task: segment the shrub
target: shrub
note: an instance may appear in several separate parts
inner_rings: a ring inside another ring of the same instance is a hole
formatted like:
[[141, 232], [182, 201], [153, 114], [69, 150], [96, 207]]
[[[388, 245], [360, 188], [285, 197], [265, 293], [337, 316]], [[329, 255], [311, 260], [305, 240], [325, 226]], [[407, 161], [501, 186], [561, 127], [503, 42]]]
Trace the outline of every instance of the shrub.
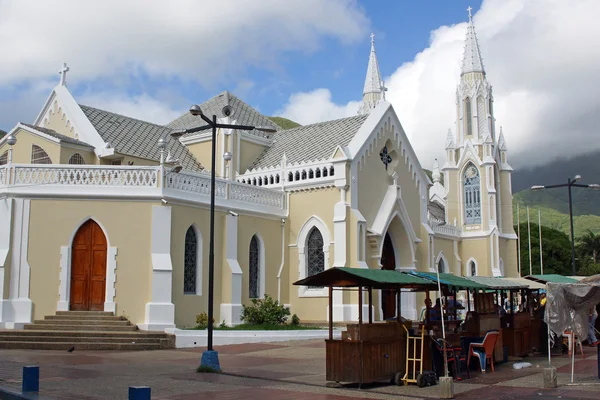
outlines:
[[251, 299], [252, 304], [248, 306], [243, 306], [241, 317], [242, 321], [248, 324], [257, 325], [278, 325], [286, 323], [287, 319], [290, 314], [290, 310], [268, 295], [265, 295], [265, 299]]
[[[206, 312], [202, 312], [202, 313], [197, 315], [196, 318], [197, 327], [203, 329], [207, 328], [208, 326], [208, 316]], [[213, 317], [213, 325], [215, 321]]]
[[291, 320], [291, 325], [297, 326], [300, 325], [300, 321], [299, 317], [295, 314], [293, 314]]

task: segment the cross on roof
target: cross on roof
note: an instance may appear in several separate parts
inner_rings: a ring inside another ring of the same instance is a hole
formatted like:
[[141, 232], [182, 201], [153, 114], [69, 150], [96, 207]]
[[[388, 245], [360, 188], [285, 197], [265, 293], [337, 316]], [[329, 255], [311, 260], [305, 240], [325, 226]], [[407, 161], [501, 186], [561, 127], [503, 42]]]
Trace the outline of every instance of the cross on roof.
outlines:
[[70, 69], [67, 65], [67, 63], [63, 63], [63, 67], [59, 72], [59, 73], [61, 76], [60, 85], [62, 86], [66, 86], [66, 74]]
[[472, 17], [472, 13], [471, 15], [472, 8], [470, 5], [467, 9], [469, 18], [471, 21]]
[[374, 43], [374, 37], [375, 37], [374, 33], [371, 33], [370, 37], [371, 39], [371, 43]]

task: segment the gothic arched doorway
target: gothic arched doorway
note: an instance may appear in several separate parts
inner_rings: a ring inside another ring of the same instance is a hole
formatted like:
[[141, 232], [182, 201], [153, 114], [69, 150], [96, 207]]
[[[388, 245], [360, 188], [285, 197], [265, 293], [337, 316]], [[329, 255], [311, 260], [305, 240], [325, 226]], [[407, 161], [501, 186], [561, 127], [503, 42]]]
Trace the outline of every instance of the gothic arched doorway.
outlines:
[[[395, 270], [396, 266], [396, 258], [391, 238], [388, 233], [386, 233], [383, 246], [381, 260], [382, 270]], [[396, 294], [394, 290], [381, 290], [381, 302], [383, 315], [383, 319], [395, 318], [396, 312]]]
[[106, 283], [107, 240], [100, 226], [94, 220], [88, 220], [78, 230], [73, 240], [71, 254], [70, 310], [77, 311], [100, 311], [104, 310]]

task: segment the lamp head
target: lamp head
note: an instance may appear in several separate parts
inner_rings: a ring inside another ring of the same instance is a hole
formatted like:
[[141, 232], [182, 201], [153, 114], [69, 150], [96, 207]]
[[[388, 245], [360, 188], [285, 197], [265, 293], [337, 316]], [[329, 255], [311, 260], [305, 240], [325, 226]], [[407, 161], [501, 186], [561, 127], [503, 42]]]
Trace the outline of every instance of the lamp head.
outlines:
[[230, 161], [232, 158], [232, 153], [230, 152], [225, 152], [223, 155], [224, 160], [226, 161]]
[[276, 133], [277, 131], [276, 129], [270, 126], [257, 126], [259, 127], [255, 127], [255, 131], [256, 130], [267, 133]]
[[11, 134], [7, 136], [7, 143], [9, 146], [13, 146], [15, 145], [17, 141], [16, 137], [12, 134]]
[[199, 105], [195, 104], [190, 107], [189, 111], [191, 115], [196, 116], [202, 115], [203, 113]]
[[187, 131], [184, 129], [178, 129], [180, 130], [175, 130], [171, 132], [170, 131], [170, 136], [174, 138], [178, 138], [184, 135]]
[[588, 187], [593, 189], [596, 190], [600, 190], [600, 184], [589, 184]]
[[573, 182], [576, 182], [582, 179], [581, 175], [576, 175], [573, 180]]
[[531, 187], [531, 190], [543, 190], [545, 187], [542, 185], [535, 185]]
[[158, 146], [159, 148], [164, 150], [165, 149], [167, 145], [167, 141], [164, 137], [160, 137], [158, 141]]

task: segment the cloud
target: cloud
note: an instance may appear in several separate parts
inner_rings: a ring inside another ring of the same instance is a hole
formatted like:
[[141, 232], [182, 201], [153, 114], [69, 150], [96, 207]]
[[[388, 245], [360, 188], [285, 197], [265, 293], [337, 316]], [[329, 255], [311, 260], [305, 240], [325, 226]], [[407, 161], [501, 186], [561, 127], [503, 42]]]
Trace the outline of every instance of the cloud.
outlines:
[[[573, 155], [600, 149], [597, 117], [600, 113], [600, 99], [595, 88], [600, 87], [600, 26], [595, 19], [600, 13], [600, 2], [593, 0], [485, 0], [474, 18], [488, 79], [494, 88], [494, 105], [497, 128], [502, 125], [509, 150], [509, 160], [514, 167], [540, 165], [560, 156]], [[445, 158], [444, 143], [448, 127], [455, 131], [455, 95], [460, 76], [464, 40], [467, 26], [466, 22], [451, 26], [442, 26], [432, 32], [429, 46], [415, 56], [414, 60], [400, 66], [389, 76], [384, 78], [389, 89], [386, 97], [393, 105], [424, 167], [430, 167], [434, 157]], [[283, 116], [300, 121], [317, 122], [316, 115], [328, 120], [330, 114], [350, 116], [356, 113], [356, 101], [341, 105], [331, 102], [331, 96], [325, 88], [306, 93], [295, 93], [282, 111]], [[362, 88], [361, 82], [356, 82], [357, 92]], [[387, 56], [380, 51], [377, 55], [380, 59]]]
[[2, 0], [0, 4], [0, 38], [4, 56], [1, 68], [0, 85], [54, 75], [63, 61], [67, 61], [72, 68], [70, 79], [73, 83], [105, 77], [122, 76], [135, 72], [156, 77], [172, 78], [177, 76], [206, 85], [228, 78], [249, 67], [276, 68], [278, 56], [283, 52], [296, 51], [309, 52], [317, 50], [322, 37], [331, 37], [346, 43], [361, 39], [369, 27], [369, 21], [355, 0], [261, 0], [259, 4], [251, 1], [237, 0], [222, 1], [218, 0], [172, 0], [168, 2], [152, 3], [142, 0], [88, 2], [63, 0], [42, 3], [32, 0]]

